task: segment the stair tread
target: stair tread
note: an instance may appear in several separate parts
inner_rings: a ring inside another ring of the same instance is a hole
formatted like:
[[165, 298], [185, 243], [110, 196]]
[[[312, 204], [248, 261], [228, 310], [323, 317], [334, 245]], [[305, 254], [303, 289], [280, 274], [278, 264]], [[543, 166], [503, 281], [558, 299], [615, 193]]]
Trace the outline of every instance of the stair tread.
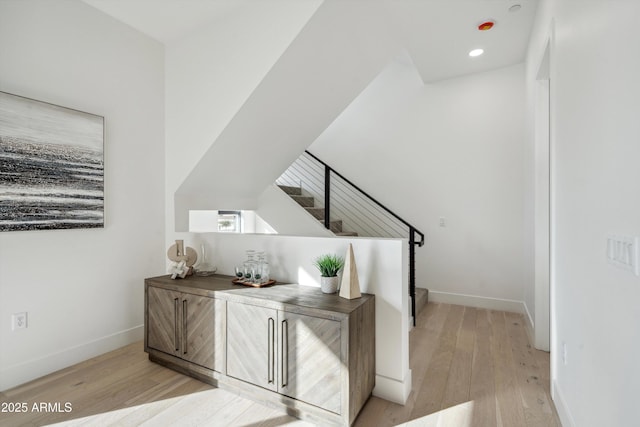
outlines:
[[358, 236], [358, 233], [354, 232], [337, 232], [333, 233], [336, 234], [338, 236]]
[[325, 209], [320, 207], [304, 207], [307, 211], [317, 219], [322, 221], [324, 217], [324, 213]]
[[301, 195], [302, 191], [300, 187], [289, 186], [285, 185], [278, 185], [279, 189], [280, 188], [286, 193], [290, 195]]
[[[343, 231], [343, 225], [342, 220], [334, 220], [330, 221], [330, 230], [335, 233], [338, 233]], [[320, 219], [319, 220], [324, 227], [324, 218]]]
[[315, 201], [313, 197], [312, 196], [296, 195], [289, 194], [290, 197], [303, 207], [314, 207]]

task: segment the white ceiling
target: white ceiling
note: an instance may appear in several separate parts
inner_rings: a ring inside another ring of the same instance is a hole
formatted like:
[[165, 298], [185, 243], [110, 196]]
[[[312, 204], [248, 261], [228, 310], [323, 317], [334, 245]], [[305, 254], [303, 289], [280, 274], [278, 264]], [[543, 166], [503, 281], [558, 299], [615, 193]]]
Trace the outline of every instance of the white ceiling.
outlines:
[[182, 37], [188, 33], [222, 18], [250, 0], [82, 0], [86, 3], [98, 9], [145, 34], [165, 44]]
[[[537, 0], [384, 0], [390, 10], [389, 17], [425, 82], [431, 82], [523, 62], [536, 10]], [[82, 0], [164, 44], [180, 38], [201, 27], [214, 24], [216, 20], [222, 20], [236, 9], [257, 0]], [[492, 30], [483, 32], [477, 30], [477, 26], [485, 20], [493, 20], [497, 23]], [[467, 53], [473, 48], [484, 48], [485, 54], [476, 58], [470, 58]], [[517, 3], [522, 6], [518, 12], [509, 12], [509, 8]], [[318, 0], [289, 0], [294, 1], [314, 1]], [[367, 0], [362, 0], [364, 8]], [[284, 1], [280, 0], [261, 0], [266, 1]]]
[[[519, 63], [524, 60], [537, 6], [537, 0], [389, 0], [398, 23], [398, 30], [425, 83]], [[495, 25], [490, 31], [478, 31], [477, 26], [487, 20], [495, 20]], [[485, 52], [481, 57], [470, 58], [467, 53], [475, 48], [483, 48]], [[522, 6], [518, 12], [509, 12], [509, 8], [517, 4]]]

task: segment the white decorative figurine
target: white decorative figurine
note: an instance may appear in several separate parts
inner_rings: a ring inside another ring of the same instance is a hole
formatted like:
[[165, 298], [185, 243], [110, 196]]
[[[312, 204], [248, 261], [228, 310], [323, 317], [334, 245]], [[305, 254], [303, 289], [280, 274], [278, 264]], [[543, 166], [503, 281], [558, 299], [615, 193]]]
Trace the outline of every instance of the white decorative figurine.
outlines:
[[360, 287], [352, 244], [350, 243], [347, 250], [339, 296], [346, 299], [355, 299], [361, 297]]
[[186, 277], [190, 269], [187, 265], [185, 261], [181, 261], [177, 262], [172, 262], [168, 272], [171, 274], [171, 279], [182, 278]]
[[173, 262], [169, 270], [172, 279], [183, 278], [191, 274], [193, 270], [192, 267], [196, 262], [198, 257], [196, 251], [192, 248], [184, 246], [184, 240], [176, 240], [176, 243], [174, 244], [168, 249], [167, 254], [168, 258]]

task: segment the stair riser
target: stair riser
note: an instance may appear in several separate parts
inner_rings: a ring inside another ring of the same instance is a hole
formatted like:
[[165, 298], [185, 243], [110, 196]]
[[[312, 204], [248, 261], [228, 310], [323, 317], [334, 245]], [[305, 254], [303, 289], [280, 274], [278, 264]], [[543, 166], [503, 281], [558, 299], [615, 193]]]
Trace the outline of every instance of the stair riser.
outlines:
[[324, 219], [324, 212], [325, 212], [324, 208], [305, 208], [307, 211], [317, 219], [323, 221]]
[[331, 221], [330, 226], [330, 230], [335, 233], [338, 233], [343, 231], [343, 227], [342, 220], [337, 220], [335, 221]]
[[420, 288], [416, 288], [416, 316], [420, 314], [420, 313], [426, 306], [428, 302], [428, 289]]
[[305, 196], [300, 196], [290, 195], [294, 201], [295, 200], [300, 206], [305, 207], [314, 207], [315, 203], [313, 197]]
[[[330, 231], [331, 231], [338, 236], [358, 236], [358, 233], [355, 232], [343, 231], [342, 226], [342, 220], [337, 220], [335, 221], [331, 221]], [[324, 220], [320, 219], [321, 224], [324, 226]]]

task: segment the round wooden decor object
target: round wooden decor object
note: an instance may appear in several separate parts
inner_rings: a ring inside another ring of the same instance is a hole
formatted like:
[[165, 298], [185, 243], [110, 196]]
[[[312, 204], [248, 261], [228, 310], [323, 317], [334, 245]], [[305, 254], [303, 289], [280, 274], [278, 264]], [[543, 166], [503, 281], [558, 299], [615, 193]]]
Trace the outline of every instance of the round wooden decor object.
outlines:
[[172, 244], [167, 251], [167, 255], [170, 260], [175, 262], [186, 261], [187, 268], [193, 266], [196, 262], [198, 258], [196, 251], [190, 247], [185, 247], [186, 256], [177, 256], [177, 244]]

